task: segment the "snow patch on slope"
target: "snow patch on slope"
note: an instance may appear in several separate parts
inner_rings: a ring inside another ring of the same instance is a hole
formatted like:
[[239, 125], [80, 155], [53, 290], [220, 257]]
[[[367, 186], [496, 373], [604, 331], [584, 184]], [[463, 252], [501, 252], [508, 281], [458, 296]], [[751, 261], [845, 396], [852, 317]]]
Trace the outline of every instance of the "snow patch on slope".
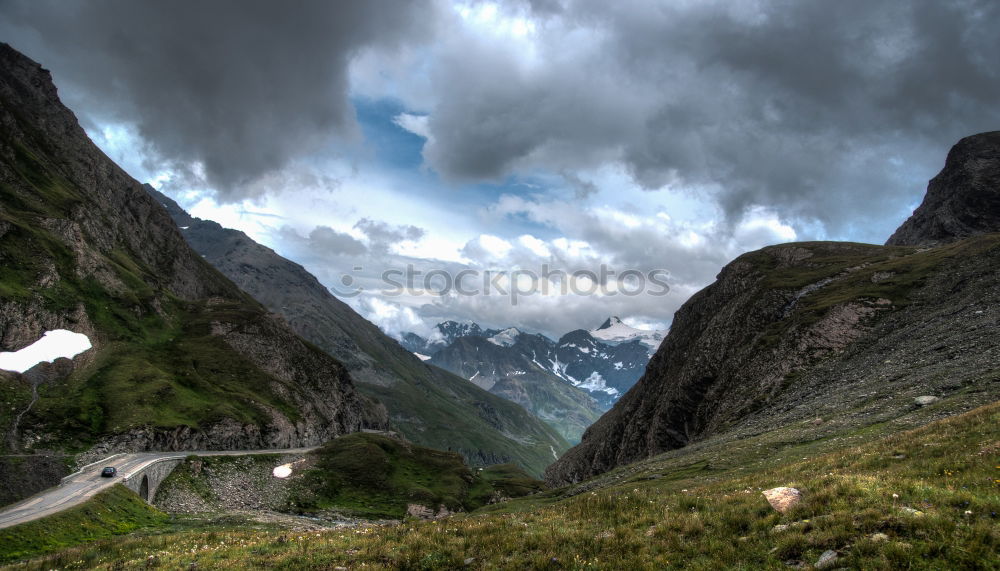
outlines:
[[631, 327], [623, 322], [620, 318], [613, 316], [606, 321], [602, 326], [588, 332], [595, 338], [609, 344], [615, 345], [631, 341], [638, 340], [649, 348], [652, 355], [666, 336], [664, 331], [650, 330], [644, 330]]
[[0, 369], [22, 373], [42, 362], [52, 362], [59, 358], [71, 358], [91, 348], [92, 345], [87, 335], [60, 329], [45, 332], [42, 338], [34, 343], [15, 352], [6, 352], [0, 353]]
[[516, 328], [511, 327], [511, 328], [506, 329], [487, 339], [489, 342], [502, 347], [509, 347], [515, 344], [516, 340], [522, 333]]
[[576, 386], [580, 388], [592, 392], [605, 392], [610, 395], [614, 395], [618, 394], [618, 390], [612, 387], [608, 387], [604, 378], [599, 373], [595, 371], [586, 379], [581, 383]]

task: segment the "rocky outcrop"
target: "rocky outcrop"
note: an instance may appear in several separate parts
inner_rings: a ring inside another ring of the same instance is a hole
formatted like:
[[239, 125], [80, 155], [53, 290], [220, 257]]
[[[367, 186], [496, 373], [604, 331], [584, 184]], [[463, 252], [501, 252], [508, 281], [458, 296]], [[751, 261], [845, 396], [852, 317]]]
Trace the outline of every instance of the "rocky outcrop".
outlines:
[[27, 448], [78, 448], [93, 445], [95, 453], [156, 448], [250, 448], [312, 444], [365, 427], [385, 427], [386, 411], [357, 393], [345, 369], [334, 359], [299, 339], [282, 320], [272, 315], [196, 254], [163, 208], [89, 140], [71, 111], [62, 105], [48, 71], [5, 44], [0, 44], [0, 313], [0, 350], [15, 351], [37, 340], [47, 330], [61, 328], [87, 334], [94, 348], [75, 358], [71, 365], [46, 366], [19, 377], [3, 376], [0, 381], [14, 400], [0, 412], [0, 427], [9, 432], [15, 420], [9, 412], [26, 410], [32, 384], [44, 386], [37, 401], [6, 440]]
[[[240, 456], [205, 458], [189, 458], [182, 461], [160, 486], [153, 499], [153, 503], [160, 509], [173, 513], [194, 513], [257, 510], [288, 510], [294, 486], [302, 471], [312, 466], [309, 455]], [[273, 468], [280, 465], [289, 465], [294, 468], [290, 478], [277, 478], [273, 476]]]
[[582, 441], [545, 472], [551, 484], [576, 482], [616, 467], [714, 437], [743, 438], [791, 425], [799, 432], [818, 416], [823, 419], [815, 431], [844, 430], [899, 418], [915, 410], [914, 397], [931, 394], [984, 402], [1000, 397], [1000, 286], [1000, 235], [974, 237], [932, 250], [839, 243], [806, 243], [775, 246], [741, 256], [721, 270], [716, 282], [693, 296], [676, 314], [670, 332], [637, 385], [585, 433]]
[[[392, 423], [409, 440], [428, 447], [460, 451], [471, 465], [486, 465], [516, 461], [538, 475], [553, 458], [552, 451], [563, 452], [570, 446], [559, 434], [517, 405], [490, 394], [462, 378], [423, 362], [334, 296], [306, 269], [256, 242], [242, 232], [225, 228], [214, 222], [191, 217], [176, 202], [147, 185], [146, 189], [171, 215], [192, 247], [210, 263], [245, 291], [283, 318], [295, 332], [344, 364], [360, 391], [384, 403]], [[240, 346], [254, 344], [255, 336], [244, 336]], [[273, 365], [265, 351], [260, 364], [266, 368]], [[234, 335], [226, 335], [228, 341], [235, 342]], [[596, 413], [585, 424], [597, 418]]]
[[1000, 131], [993, 131], [967, 137], [958, 142], [950, 151], [943, 170], [930, 181], [923, 202], [906, 222], [887, 240], [887, 245], [916, 245], [933, 246], [976, 235], [1000, 231]]

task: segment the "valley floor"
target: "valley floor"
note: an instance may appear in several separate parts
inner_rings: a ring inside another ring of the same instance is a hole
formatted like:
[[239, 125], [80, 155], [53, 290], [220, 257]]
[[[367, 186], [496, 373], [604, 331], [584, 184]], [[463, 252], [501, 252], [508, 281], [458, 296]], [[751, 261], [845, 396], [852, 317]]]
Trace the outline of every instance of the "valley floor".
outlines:
[[[893, 434], [858, 433], [837, 450], [815, 455], [814, 443], [787, 448], [781, 458], [745, 464], [733, 469], [707, 462], [652, 461], [603, 482], [603, 487], [564, 488], [443, 520], [306, 532], [231, 527], [178, 531], [149, 516], [138, 534], [101, 540], [18, 565], [27, 569], [116, 568], [235, 568], [394, 568], [427, 569], [449, 568], [766, 569], [811, 568], [826, 554], [831, 569], [1000, 569], [1000, 402], [917, 429]], [[784, 516], [771, 509], [760, 492], [774, 486], [793, 486], [803, 491], [803, 501]], [[10, 546], [15, 537], [0, 537], [0, 544]], [[138, 526], [120, 525], [125, 533]]]

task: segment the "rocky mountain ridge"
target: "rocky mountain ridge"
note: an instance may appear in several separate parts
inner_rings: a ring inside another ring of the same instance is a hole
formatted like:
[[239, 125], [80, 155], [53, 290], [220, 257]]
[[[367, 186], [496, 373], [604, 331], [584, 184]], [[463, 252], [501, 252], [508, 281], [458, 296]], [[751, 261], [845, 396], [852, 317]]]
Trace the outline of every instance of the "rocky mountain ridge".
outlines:
[[[693, 296], [676, 313], [671, 330], [638, 383], [584, 434], [582, 441], [545, 472], [551, 484], [574, 483], [620, 466], [721, 435], [737, 439], [776, 430], [816, 433], [816, 437], [906, 418], [922, 406], [935, 406], [944, 415], [1000, 399], [1000, 235], [989, 220], [999, 220], [1000, 210], [982, 210], [998, 187], [995, 182], [983, 187], [985, 175], [1000, 166], [1000, 157], [977, 156], [975, 178], [961, 174], [968, 166], [965, 149], [992, 148], [995, 133], [964, 139], [950, 155], [945, 170], [932, 181], [924, 205], [941, 204], [941, 211], [925, 207], [889, 241], [941, 245], [935, 248], [823, 242], [783, 244], [742, 255], [722, 269], [715, 282]], [[979, 210], [975, 223], [954, 213]], [[938, 202], [939, 195], [955, 199]]]

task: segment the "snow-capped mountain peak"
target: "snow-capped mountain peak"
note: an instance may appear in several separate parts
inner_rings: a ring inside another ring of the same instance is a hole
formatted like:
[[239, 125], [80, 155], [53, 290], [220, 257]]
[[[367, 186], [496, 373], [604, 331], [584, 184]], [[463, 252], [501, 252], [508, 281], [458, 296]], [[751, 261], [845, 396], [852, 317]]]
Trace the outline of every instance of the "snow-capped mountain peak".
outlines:
[[[447, 321], [437, 324], [428, 339], [413, 333], [401, 335], [400, 343], [431, 365], [438, 366], [472, 381], [480, 387], [520, 403], [527, 393], [540, 387], [553, 387], [552, 382], [568, 384], [594, 401], [599, 409], [606, 410], [633, 386], [641, 376], [652, 354], [662, 339], [663, 332], [634, 329], [617, 317], [611, 317], [600, 327], [592, 331], [581, 329], [571, 331], [554, 340], [540, 334], [526, 332], [518, 328], [486, 329], [472, 322]], [[539, 397], [542, 404], [549, 397]]]
[[489, 342], [502, 347], [509, 347], [513, 345], [521, 334], [521, 331], [516, 328], [512, 327], [501, 331], [487, 339]]
[[637, 340], [649, 347], [651, 353], [657, 349], [665, 336], [666, 331], [645, 330], [632, 327], [623, 322], [618, 316], [612, 316], [599, 327], [588, 332], [595, 338], [609, 344], [615, 345]]

